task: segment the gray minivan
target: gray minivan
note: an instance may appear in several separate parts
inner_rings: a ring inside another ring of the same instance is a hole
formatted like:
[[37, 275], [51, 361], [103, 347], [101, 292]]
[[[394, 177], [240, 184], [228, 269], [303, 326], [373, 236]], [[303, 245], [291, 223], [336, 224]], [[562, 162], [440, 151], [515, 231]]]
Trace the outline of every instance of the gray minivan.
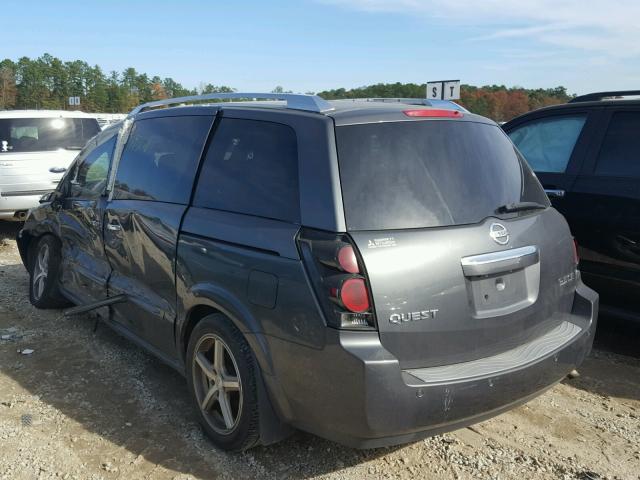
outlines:
[[[106, 323], [184, 373], [203, 426], [218, 447], [235, 451], [275, 442], [297, 428], [355, 447], [376, 447], [406, 442], [474, 423], [521, 404], [553, 385], [584, 360], [591, 347], [596, 324], [598, 296], [581, 282], [574, 241], [563, 217], [552, 208], [538, 181], [505, 134], [494, 122], [468, 112], [398, 103], [326, 101], [313, 95], [217, 94], [160, 101], [138, 107], [122, 125], [105, 129], [83, 150], [54, 193], [31, 212], [17, 241], [30, 277], [30, 300], [40, 309], [75, 304], [75, 312], [97, 309]], [[234, 99], [267, 99], [169, 107], [174, 104]]]

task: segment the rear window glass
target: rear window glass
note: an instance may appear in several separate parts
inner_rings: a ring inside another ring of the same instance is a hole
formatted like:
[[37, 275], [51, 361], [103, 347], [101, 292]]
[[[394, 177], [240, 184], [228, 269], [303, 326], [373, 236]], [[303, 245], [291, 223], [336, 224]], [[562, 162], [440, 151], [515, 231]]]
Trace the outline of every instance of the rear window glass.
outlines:
[[47, 151], [62, 149], [79, 150], [83, 148], [87, 142], [100, 131], [97, 121], [92, 118], [24, 118], [0, 119], [0, 153], [13, 153]]
[[189, 201], [200, 155], [213, 120], [211, 116], [174, 116], [138, 120], [134, 124], [118, 165], [114, 189], [114, 199], [152, 200], [170, 203], [187, 204]]
[[504, 133], [496, 126], [466, 121], [429, 120], [353, 125], [336, 127], [340, 173], [347, 226], [351, 230], [371, 230], [434, 227], [476, 223], [496, 214], [496, 210], [503, 205], [524, 201], [538, 202], [548, 205], [548, 200], [535, 176]]
[[297, 142], [294, 130], [286, 125], [263, 121], [223, 118], [217, 128], [201, 169], [194, 199], [194, 206], [216, 209], [293, 222], [299, 222], [298, 167]]

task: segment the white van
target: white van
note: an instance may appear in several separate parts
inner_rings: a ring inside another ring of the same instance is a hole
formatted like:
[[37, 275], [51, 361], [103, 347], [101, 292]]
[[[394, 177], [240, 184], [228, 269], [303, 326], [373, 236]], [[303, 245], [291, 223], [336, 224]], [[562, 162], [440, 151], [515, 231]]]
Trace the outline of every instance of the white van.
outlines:
[[13, 111], [0, 111], [0, 220], [24, 220], [28, 209], [37, 205], [41, 196], [54, 189], [71, 162], [88, 141], [101, 130], [96, 118], [85, 113], [73, 111], [35, 110], [15, 110]]

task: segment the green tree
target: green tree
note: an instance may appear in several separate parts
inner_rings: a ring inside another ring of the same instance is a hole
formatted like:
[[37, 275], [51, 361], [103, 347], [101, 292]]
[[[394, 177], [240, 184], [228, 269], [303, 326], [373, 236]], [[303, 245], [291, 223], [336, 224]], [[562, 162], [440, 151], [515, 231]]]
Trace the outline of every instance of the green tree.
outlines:
[[15, 76], [15, 66], [11, 60], [5, 58], [0, 64], [0, 110], [13, 108], [16, 104], [17, 100], [17, 90]]
[[[121, 73], [113, 71], [106, 75], [98, 65], [92, 66], [81, 60], [65, 61], [46, 53], [34, 60], [24, 56], [16, 61], [7, 58], [0, 63], [0, 108], [56, 108], [69, 109], [68, 96], [81, 96], [81, 109], [86, 111], [127, 112], [141, 103], [159, 99], [210, 93], [228, 93], [236, 91], [232, 87], [203, 82], [198, 89], [188, 89], [170, 77], [162, 78], [138, 72], [134, 67], [127, 68]], [[561, 86], [545, 89], [527, 89], [494, 84], [484, 86], [462, 85], [459, 103], [475, 113], [493, 118], [498, 121], [508, 120], [529, 110], [567, 101], [573, 97]], [[395, 82], [386, 84], [380, 83], [350, 89], [340, 88], [318, 92], [325, 99], [344, 99], [385, 97], [408, 98], [425, 98], [425, 84]], [[276, 86], [272, 93], [292, 93], [281, 86]]]

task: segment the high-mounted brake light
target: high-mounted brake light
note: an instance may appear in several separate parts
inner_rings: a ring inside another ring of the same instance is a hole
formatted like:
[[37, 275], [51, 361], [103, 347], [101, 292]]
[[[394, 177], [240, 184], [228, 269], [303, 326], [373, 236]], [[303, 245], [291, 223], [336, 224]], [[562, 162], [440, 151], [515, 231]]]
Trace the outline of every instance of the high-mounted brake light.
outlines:
[[412, 110], [404, 110], [403, 112], [406, 116], [413, 117], [430, 117], [453, 118], [459, 118], [463, 117], [463, 113], [457, 110], [435, 109], [416, 109]]

